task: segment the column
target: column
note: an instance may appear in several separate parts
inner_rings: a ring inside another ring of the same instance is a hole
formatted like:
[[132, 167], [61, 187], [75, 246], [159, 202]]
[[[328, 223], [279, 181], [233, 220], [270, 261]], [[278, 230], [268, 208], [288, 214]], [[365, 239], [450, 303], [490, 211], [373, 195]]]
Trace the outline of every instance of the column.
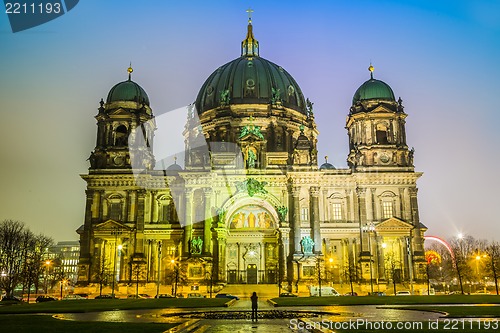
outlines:
[[301, 254], [301, 243], [300, 245], [301, 237], [300, 214], [299, 197], [300, 191], [300, 187], [296, 186], [291, 187], [292, 205], [292, 217], [291, 219], [294, 238], [293, 250], [294, 254]]
[[204, 193], [205, 211], [203, 242], [203, 249], [202, 253], [205, 255], [210, 255], [211, 251], [211, 235], [212, 219], [211, 204], [212, 188], [204, 188]]
[[322, 251], [321, 237], [319, 217], [319, 187], [312, 186], [314, 187], [310, 187], [310, 219], [312, 238], [314, 242], [314, 252], [320, 254]]
[[79, 262], [78, 282], [86, 284], [90, 281], [90, 262], [91, 254], [90, 252], [91, 248], [92, 210], [92, 206], [94, 195], [94, 190], [86, 190], [86, 206], [85, 210], [84, 231], [81, 235], [80, 240], [81, 248]]
[[126, 190], [125, 192], [126, 192], [124, 203], [124, 209], [123, 222], [125, 223], [129, 221], [130, 221], [130, 213], [129, 209], [130, 203], [129, 205], [130, 195], [130, 190]]
[[367, 223], [371, 223], [373, 220], [373, 198], [372, 191], [370, 188], [366, 188], [365, 200], [366, 206], [366, 221]]
[[137, 207], [136, 230], [136, 243], [135, 256], [143, 256], [144, 250], [144, 224], [145, 204], [145, 200], [146, 190], [139, 190], [136, 192], [137, 198]]
[[192, 232], [192, 223], [193, 191], [191, 188], [186, 188], [185, 191], [185, 206], [184, 204], [185, 210], [185, 221], [183, 240], [183, 252], [184, 256], [189, 256], [190, 252], [190, 243]]
[[358, 200], [357, 204], [358, 212], [357, 217], [359, 224], [360, 232], [361, 252], [366, 252], [368, 249], [368, 243], [367, 245], [368, 240], [362, 231], [367, 221], [366, 214], [366, 197], [365, 199], [366, 189], [364, 188], [357, 188], [357, 192]]

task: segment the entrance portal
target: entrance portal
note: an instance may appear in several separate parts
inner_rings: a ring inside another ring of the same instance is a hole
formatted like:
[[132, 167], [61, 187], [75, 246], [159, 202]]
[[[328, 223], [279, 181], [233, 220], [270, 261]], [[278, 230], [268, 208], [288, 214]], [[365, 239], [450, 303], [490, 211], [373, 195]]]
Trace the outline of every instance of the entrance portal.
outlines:
[[257, 284], [257, 265], [255, 264], [248, 264], [247, 269], [247, 284]]

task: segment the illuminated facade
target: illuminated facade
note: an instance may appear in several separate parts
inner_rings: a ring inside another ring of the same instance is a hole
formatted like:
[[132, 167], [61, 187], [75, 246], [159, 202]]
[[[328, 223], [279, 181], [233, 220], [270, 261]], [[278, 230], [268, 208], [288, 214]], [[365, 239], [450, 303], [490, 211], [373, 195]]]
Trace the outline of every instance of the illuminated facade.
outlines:
[[[79, 273], [79, 285], [96, 284], [104, 273], [120, 282], [171, 283], [173, 272], [178, 269], [188, 284], [203, 283], [208, 279], [222, 283], [280, 283], [292, 288], [317, 282], [317, 266], [323, 271], [323, 278], [333, 283], [354, 279], [365, 284], [423, 279], [424, 266], [423, 237], [426, 227], [419, 221], [416, 181], [422, 174], [414, 171], [413, 152], [406, 143], [405, 114], [401, 99], [397, 100], [388, 84], [373, 78], [373, 67], [370, 66], [370, 77], [355, 93], [346, 124], [349, 140], [348, 168], [338, 169], [327, 162], [318, 167], [316, 117], [321, 119], [321, 110], [315, 110], [291, 75], [280, 66], [261, 57], [250, 20], [247, 35], [241, 46], [241, 56], [215, 70], [200, 89], [194, 107], [189, 108], [184, 133], [186, 146], [183, 167], [175, 163], [165, 170], [158, 170], [152, 150], [155, 122], [146, 92], [130, 78], [115, 85], [101, 104], [97, 117], [97, 144], [91, 155], [89, 173], [81, 176], [87, 183], [85, 221], [79, 229], [81, 247]], [[138, 139], [130, 134], [138, 129], [142, 135], [143, 145], [132, 145]]]

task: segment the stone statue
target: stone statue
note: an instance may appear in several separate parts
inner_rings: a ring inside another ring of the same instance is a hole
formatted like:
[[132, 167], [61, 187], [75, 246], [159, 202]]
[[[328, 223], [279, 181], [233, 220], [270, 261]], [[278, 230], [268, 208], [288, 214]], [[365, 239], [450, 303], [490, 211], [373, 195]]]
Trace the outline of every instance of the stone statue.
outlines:
[[265, 182], [259, 182], [258, 180], [251, 178], [249, 178], [244, 181], [240, 182], [235, 182], [235, 185], [239, 193], [240, 192], [247, 192], [249, 196], [253, 197], [256, 193], [266, 194], [268, 193], [266, 189], [263, 188], [269, 183]]
[[284, 206], [278, 206], [280, 207], [276, 207], [276, 211], [277, 210], [280, 222], [285, 222], [287, 213], [288, 213], [288, 208]]
[[282, 100], [281, 99], [281, 95], [279, 87], [278, 89], [272, 88], [272, 93], [271, 104], [281, 104]]
[[412, 149], [409, 151], [408, 156], [408, 163], [409, 165], [413, 165], [414, 154], [415, 150], [413, 146]]
[[225, 218], [226, 214], [226, 210], [225, 209], [221, 207], [221, 208], [216, 209], [216, 211], [218, 218], [218, 223], [224, 223]]
[[227, 89], [225, 90], [223, 90], [220, 95], [220, 104], [221, 106], [225, 106], [229, 105], [230, 101], [229, 92], [231, 92]]
[[313, 107], [314, 103], [312, 102], [307, 98], [306, 100], [307, 116], [310, 117], [314, 115], [313, 111]]
[[240, 131], [239, 137], [240, 139], [244, 137], [249, 134], [253, 134], [254, 135], [260, 139], [264, 140], [264, 137], [260, 129], [260, 126], [248, 125], [250, 126], [243, 126]]
[[202, 253], [202, 249], [203, 241], [198, 235], [198, 237], [191, 239], [191, 246], [190, 253], [193, 254], [200, 254]]
[[302, 250], [303, 254], [313, 254], [313, 250], [314, 242], [311, 238], [310, 236], [306, 236], [301, 239]]
[[88, 159], [87, 159], [90, 163], [91, 168], [93, 168], [93, 169], [97, 167], [97, 157], [96, 157], [94, 152], [92, 151]]
[[255, 152], [251, 149], [248, 149], [247, 162], [247, 167], [250, 168], [255, 168], [256, 164], [256, 156]]

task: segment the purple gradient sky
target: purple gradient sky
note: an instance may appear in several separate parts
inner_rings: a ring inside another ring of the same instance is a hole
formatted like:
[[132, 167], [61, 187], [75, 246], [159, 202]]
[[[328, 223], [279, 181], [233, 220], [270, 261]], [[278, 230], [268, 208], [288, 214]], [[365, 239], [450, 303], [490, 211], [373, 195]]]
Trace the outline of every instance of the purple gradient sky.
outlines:
[[134, 68], [133, 79], [148, 92], [154, 113], [158, 115], [193, 102], [202, 83], [216, 68], [240, 55], [240, 43], [246, 32], [246, 8], [253, 7], [254, 32], [260, 43], [261, 56], [282, 66], [296, 79], [305, 95], [313, 101], [319, 130], [319, 156], [329, 155], [332, 163], [338, 167], [346, 167], [347, 134], [344, 128], [353, 93], [369, 76], [367, 68], [371, 60], [376, 69], [375, 77], [389, 83], [397, 96], [401, 96], [406, 107], [408, 143], [416, 149], [415, 160], [416, 170], [425, 172], [419, 183], [420, 220], [429, 227], [428, 234], [448, 238], [460, 232], [487, 239], [500, 238], [500, 221], [496, 208], [500, 201], [500, 178], [498, 174], [500, 134], [498, 127], [500, 112], [496, 102], [500, 94], [500, 1], [464, 1], [194, 1], [111, 1], [85, 0], [60, 18], [39, 27], [16, 34], [11, 32], [6, 15], [0, 12], [0, 108], [1, 116], [0, 153], [0, 219], [10, 218], [25, 221], [32, 230], [45, 233], [57, 240], [77, 239], [76, 229], [83, 223], [85, 182], [77, 176], [87, 171], [86, 159], [95, 145], [95, 116], [99, 101], [115, 83], [126, 79], [126, 69], [131, 60]]

